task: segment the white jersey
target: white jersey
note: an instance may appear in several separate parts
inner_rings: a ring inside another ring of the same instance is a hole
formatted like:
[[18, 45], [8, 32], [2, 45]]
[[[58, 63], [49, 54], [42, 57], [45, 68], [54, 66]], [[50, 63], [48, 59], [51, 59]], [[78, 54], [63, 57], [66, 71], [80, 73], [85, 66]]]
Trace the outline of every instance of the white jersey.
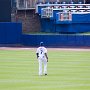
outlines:
[[46, 52], [47, 54], [47, 49], [45, 47], [41, 46], [39, 48], [38, 46], [36, 53], [38, 53], [39, 58], [46, 58], [45, 55]]

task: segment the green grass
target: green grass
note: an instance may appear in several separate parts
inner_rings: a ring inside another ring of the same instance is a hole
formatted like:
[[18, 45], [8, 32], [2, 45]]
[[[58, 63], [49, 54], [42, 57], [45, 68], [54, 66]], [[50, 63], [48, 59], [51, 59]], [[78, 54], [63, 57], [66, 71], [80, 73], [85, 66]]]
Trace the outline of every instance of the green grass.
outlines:
[[0, 90], [90, 90], [90, 51], [66, 51], [52, 50], [48, 50], [49, 61], [48, 64], [48, 76], [38, 76], [38, 63], [35, 54], [35, 50], [37, 49], [34, 49], [30, 50], [0, 50]]
[[69, 34], [65, 33], [63, 33], [55, 32], [57, 33], [53, 32], [55, 33], [51, 32], [30, 32], [26, 33], [23, 34], [25, 34], [38, 35], [90, 35], [90, 32], [77, 33], [67, 33]]

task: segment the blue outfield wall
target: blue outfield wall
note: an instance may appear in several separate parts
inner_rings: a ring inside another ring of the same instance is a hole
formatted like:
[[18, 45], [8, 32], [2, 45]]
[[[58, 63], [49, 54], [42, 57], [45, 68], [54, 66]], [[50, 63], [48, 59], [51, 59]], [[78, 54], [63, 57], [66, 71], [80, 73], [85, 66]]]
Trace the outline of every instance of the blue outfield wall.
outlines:
[[75, 47], [79, 47], [77, 46], [82, 47], [80, 46], [86, 47], [90, 47], [90, 35], [86, 35], [74, 34], [68, 34], [52, 35], [32, 35], [22, 34], [22, 24], [20, 23], [15, 23], [9, 22], [3, 23], [4, 22], [0, 23], [0, 44], [3, 44], [1, 45], [6, 44], [4, 45], [9, 44], [21, 44], [25, 46], [29, 46], [36, 47], [40, 45], [38, 44], [42, 41], [44, 42], [45, 46], [50, 47], [62, 47], [66, 46], [66, 47], [68, 46], [73, 47], [71, 46]]
[[50, 47], [61, 47], [68, 46], [72, 47], [70, 46], [77, 47], [82, 47], [80, 46], [85, 47], [90, 47], [90, 35], [27, 35], [23, 34], [22, 37], [22, 44], [26, 46], [30, 46], [35, 47], [39, 46], [39, 44], [42, 40], [44, 42], [45, 46]]
[[22, 24], [20, 23], [4, 22], [1, 22], [0, 25], [0, 44], [20, 44], [21, 43], [22, 29]]

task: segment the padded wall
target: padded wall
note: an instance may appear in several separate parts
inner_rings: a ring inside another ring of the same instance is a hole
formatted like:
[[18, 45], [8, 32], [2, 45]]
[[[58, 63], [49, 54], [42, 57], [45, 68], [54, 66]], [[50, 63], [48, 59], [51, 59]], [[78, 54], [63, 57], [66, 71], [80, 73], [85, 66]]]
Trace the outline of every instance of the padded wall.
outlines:
[[14, 44], [21, 43], [21, 39], [22, 29], [22, 24], [20, 23], [12, 23], [6, 22], [8, 23], [0, 23], [0, 44]]
[[26, 46], [31, 46], [35, 47], [39, 46], [39, 44], [42, 40], [44, 42], [45, 46], [50, 47], [63, 47], [64, 46], [77, 47], [86, 46], [84, 47], [90, 46], [90, 35], [27, 35], [23, 34], [22, 37], [22, 44]]

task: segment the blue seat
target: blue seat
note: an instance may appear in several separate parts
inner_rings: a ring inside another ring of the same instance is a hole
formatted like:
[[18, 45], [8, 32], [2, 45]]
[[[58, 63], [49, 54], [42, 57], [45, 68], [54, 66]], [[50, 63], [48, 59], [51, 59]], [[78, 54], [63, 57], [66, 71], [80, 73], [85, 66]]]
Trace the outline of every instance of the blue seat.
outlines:
[[74, 2], [70, 2], [70, 4], [74, 4]]
[[78, 2], [78, 4], [84, 4], [82, 2]]

